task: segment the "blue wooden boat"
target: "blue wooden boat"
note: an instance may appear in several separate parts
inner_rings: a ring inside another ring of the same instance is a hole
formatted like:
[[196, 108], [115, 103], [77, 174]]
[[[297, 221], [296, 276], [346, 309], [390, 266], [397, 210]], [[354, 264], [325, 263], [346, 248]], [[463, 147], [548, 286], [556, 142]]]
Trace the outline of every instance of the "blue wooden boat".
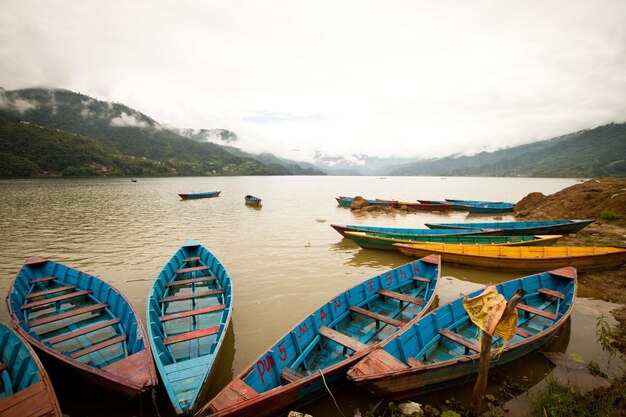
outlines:
[[222, 191], [213, 191], [211, 192], [203, 192], [187, 194], [178, 194], [182, 200], [207, 198], [218, 197], [221, 192]]
[[440, 275], [440, 258], [435, 256], [429, 256], [368, 279], [348, 290], [335, 296], [295, 326], [257, 359], [248, 366], [198, 412], [196, 416], [222, 417], [226, 416], [249, 417], [276, 416], [291, 406], [313, 400], [327, 392], [327, 388], [346, 381], [345, 374], [350, 365], [355, 363], [375, 346], [428, 311], [433, 301]]
[[231, 278], [226, 269], [216, 257], [197, 241], [190, 239], [185, 242], [175, 253], [156, 278], [149, 295], [147, 307], [148, 333], [157, 366], [164, 386], [177, 414], [182, 415], [193, 413], [205, 396], [223, 340], [231, 320], [233, 301], [233, 292]]
[[[369, 205], [384, 206], [390, 206], [392, 207], [398, 204], [399, 202], [395, 200], [371, 199], [366, 199]], [[340, 196], [335, 198], [340, 206], [350, 208], [353, 201], [355, 197]]]
[[[470, 319], [463, 305], [463, 296], [449, 304], [439, 307], [394, 335], [349, 370], [348, 379], [381, 397], [399, 399], [473, 380], [478, 371], [480, 344], [477, 339], [480, 332]], [[503, 346], [503, 339], [494, 335], [492, 348], [494, 352], [504, 348], [491, 362], [490, 366], [495, 367], [512, 363], [541, 348], [555, 335], [570, 316], [576, 294], [577, 274], [575, 268], [567, 267], [509, 281], [496, 285], [497, 291], [507, 299], [511, 298], [517, 289], [524, 289], [526, 294], [522, 302], [517, 306], [518, 314], [517, 329], [514, 336]], [[472, 298], [481, 294], [481, 290], [467, 296]]]
[[463, 202], [459, 203], [454, 203], [455, 207], [460, 208], [466, 210], [470, 213], [508, 213], [514, 211], [515, 204], [511, 203], [502, 203], [480, 202]]
[[595, 221], [591, 219], [582, 219], [580, 220], [560, 220], [538, 221], [516, 222], [488, 222], [476, 223], [472, 222], [456, 223], [424, 223], [429, 229], [457, 229], [481, 229], [483, 230], [487, 229], [491, 230], [500, 229], [493, 234], [506, 235], [545, 235], [568, 234], [575, 233]]
[[14, 332], [3, 324], [0, 325], [0, 416], [7, 417], [37, 417], [42, 416], [61, 417], [61, 411], [53, 387], [47, 374], [36, 354], [28, 344]]
[[401, 235], [430, 236], [473, 235], [486, 235], [495, 234], [497, 230], [470, 229], [454, 230], [450, 229], [444, 230], [439, 230], [419, 228], [403, 228], [381, 227], [373, 226], [351, 225], [347, 225], [331, 224], [330, 226], [332, 227], [340, 234], [344, 237], [349, 238], [349, 236], [345, 233], [348, 231], [372, 233], [394, 234]]
[[244, 198], [246, 206], [247, 205], [256, 206], [260, 206], [262, 200], [259, 198], [255, 196], [251, 195], [246, 195]]
[[46, 355], [86, 381], [124, 398], [133, 398], [155, 387], [158, 382], [150, 348], [146, 343], [144, 330], [140, 320], [131, 305], [121, 293], [109, 284], [93, 276], [40, 257], [35, 256], [28, 258], [12, 283], [7, 301], [12, 322], [20, 334], [40, 353]]
[[562, 237], [561, 235], [552, 235], [544, 236], [540, 235], [528, 236], [509, 236], [487, 235], [452, 235], [436, 236], [422, 235], [373, 233], [346, 231], [346, 235], [361, 247], [367, 249], [375, 249], [395, 251], [394, 244], [399, 243], [411, 244], [414, 243], [438, 243], [468, 245], [487, 245], [524, 246], [545, 246], [554, 245], [556, 241]]

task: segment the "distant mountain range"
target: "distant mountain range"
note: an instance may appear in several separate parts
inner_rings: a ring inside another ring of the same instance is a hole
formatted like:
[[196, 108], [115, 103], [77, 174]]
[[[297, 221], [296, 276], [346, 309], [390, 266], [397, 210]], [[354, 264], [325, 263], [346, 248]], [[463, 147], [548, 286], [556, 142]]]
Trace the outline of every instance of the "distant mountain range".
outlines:
[[319, 152], [315, 155], [315, 163], [306, 163], [280, 158], [270, 153], [250, 154], [237, 148], [237, 133], [222, 129], [189, 129], [164, 126], [142, 113], [121, 104], [102, 101], [67, 90], [34, 88], [9, 91], [0, 88], [0, 177], [75, 176], [100, 175], [145, 176], [185, 175], [327, 175], [495, 176], [566, 177], [626, 176], [626, 124], [614, 123], [546, 140], [489, 153], [485, 152], [472, 156], [455, 156], [425, 160], [406, 158], [381, 158], [364, 155], [341, 157], [325, 155]]

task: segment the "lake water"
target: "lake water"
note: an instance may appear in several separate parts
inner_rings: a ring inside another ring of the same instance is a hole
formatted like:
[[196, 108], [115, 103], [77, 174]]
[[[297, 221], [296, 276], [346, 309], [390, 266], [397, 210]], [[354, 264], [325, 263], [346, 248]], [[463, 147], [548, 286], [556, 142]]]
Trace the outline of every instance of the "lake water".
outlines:
[[[288, 177], [140, 178], [134, 183], [127, 179], [0, 180], [0, 252], [4, 259], [0, 266], [0, 292], [6, 295], [13, 279], [27, 257], [39, 255], [97, 276], [115, 286], [124, 293], [144, 320], [146, 298], [153, 280], [180, 245], [188, 238], [196, 239], [216, 255], [228, 269], [233, 280], [235, 305], [232, 324], [213, 386], [214, 393], [299, 321], [335, 295], [367, 278], [411, 260], [402, 254], [361, 249], [348, 239], [344, 239], [330, 227], [331, 223], [410, 227], [422, 227], [427, 222], [492, 221], [493, 216], [468, 216], [466, 212], [389, 214], [358, 215], [338, 206], [334, 198], [341, 195], [403, 200], [456, 198], [516, 202], [531, 192], [551, 194], [576, 183], [576, 179], [423, 177]], [[74, 384], [57, 371], [52, 375], [63, 412], [70, 416], [171, 416], [173, 412], [164, 391], [158, 389], [155, 396], [120, 404], [95, 394], [89, 388]], [[595, 319], [601, 313], [607, 315], [613, 305], [595, 299], [592, 290], [581, 287], [569, 329], [550, 348], [555, 350], [581, 354], [585, 360], [606, 361], [606, 357], [595, 341]], [[439, 294], [442, 304], [478, 288], [488, 282], [501, 282], [521, 275], [470, 270], [444, 264]], [[332, 390], [341, 413], [330, 396], [297, 409], [315, 416], [352, 416], [355, 408], [366, 409], [380, 400], [354, 387]], [[532, 385], [539, 383], [550, 368], [545, 360], [534, 358], [537, 367], [512, 367], [510, 373], [532, 373]], [[220, 190], [219, 198], [183, 201], [176, 194]], [[252, 194], [264, 199], [260, 209], [244, 205], [245, 194]], [[0, 307], [0, 320], [11, 325], [5, 303]], [[456, 398], [466, 396], [467, 386], [452, 391]], [[500, 216], [503, 221], [513, 220], [512, 216]], [[443, 391], [443, 399], [453, 394]]]

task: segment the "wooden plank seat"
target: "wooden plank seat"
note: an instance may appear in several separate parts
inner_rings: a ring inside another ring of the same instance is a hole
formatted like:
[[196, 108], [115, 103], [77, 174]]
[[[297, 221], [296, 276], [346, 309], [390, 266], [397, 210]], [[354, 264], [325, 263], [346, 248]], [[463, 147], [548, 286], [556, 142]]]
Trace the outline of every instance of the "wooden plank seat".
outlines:
[[428, 278], [422, 277], [420, 277], [415, 276], [411, 278], [411, 279], [416, 281], [429, 283], [432, 281]]
[[75, 309], [62, 313], [41, 318], [37, 318], [33, 320], [26, 323], [29, 327], [34, 327], [73, 317], [88, 313], [94, 312], [108, 307], [108, 304], [104, 303], [100, 303], [84, 307]]
[[517, 306], [518, 309], [525, 311], [529, 313], [533, 314], [547, 318], [551, 320], [556, 320], [557, 316], [553, 313], [552, 313], [545, 311], [520, 303]]
[[540, 288], [536, 291], [539, 293], [554, 297], [562, 300], [566, 297], [565, 296], [564, 294], [558, 291], [553, 290], [544, 288]]
[[207, 328], [193, 331], [182, 333], [167, 337], [162, 340], [165, 345], [196, 339], [214, 334], [217, 334], [219, 330], [219, 326], [215, 326]]
[[321, 326], [318, 331], [320, 335], [325, 337], [337, 343], [354, 351], [361, 350], [367, 348], [367, 345], [362, 343], [357, 340], [343, 334], [326, 326]]
[[212, 290], [197, 292], [189, 294], [182, 294], [170, 296], [162, 298], [159, 302], [161, 303], [165, 303], [184, 300], [192, 299], [196, 298], [200, 298], [224, 293], [224, 289], [215, 289], [217, 290]]
[[161, 322], [167, 321], [189, 317], [208, 313], [220, 311], [225, 309], [225, 305], [221, 304], [223, 305], [218, 305], [205, 308], [186, 311], [171, 314], [167, 315], [164, 315], [159, 318]]
[[418, 305], [424, 305], [424, 300], [420, 298], [413, 297], [406, 294], [401, 293], [393, 291], [381, 289], [376, 292], [381, 295], [399, 300], [405, 302]]
[[29, 281], [30, 284], [34, 284], [38, 283], [45, 282], [57, 279], [57, 277], [55, 276], [48, 276], [44, 277], [35, 279]]
[[119, 323], [121, 320], [119, 317], [114, 319], [100, 322], [96, 323], [92, 325], [83, 327], [73, 331], [45, 340], [45, 342], [52, 344], [57, 344], [61, 342], [69, 340], [86, 334], [94, 332]]
[[201, 257], [197, 256], [194, 256], [186, 258], [182, 261], [185, 263], [197, 261], [201, 260]]
[[197, 272], [207, 270], [210, 268], [207, 266], [198, 266], [194, 267], [182, 268], [176, 271], [176, 274], [181, 274], [193, 272]]
[[93, 292], [90, 290], [82, 290], [71, 293], [55, 297], [52, 297], [22, 305], [20, 308], [22, 310], [30, 309], [30, 308], [43, 306], [49, 304], [68, 300], [87, 295]]
[[294, 382], [305, 377], [306, 376], [286, 366], [281, 370], [281, 377], [284, 381], [289, 382]]
[[166, 283], [166, 287], [180, 286], [199, 283], [205, 282], [209, 282], [215, 280], [216, 278], [215, 276], [209, 275], [209, 276], [197, 278], [181, 280], [176, 280]]
[[439, 332], [441, 335], [475, 352], [480, 352], [479, 346], [474, 342], [458, 334], [453, 332], [446, 328], [441, 328]]
[[408, 365], [411, 367], [419, 367], [424, 365], [424, 364], [413, 357], [409, 357], [407, 361]]
[[518, 327], [517, 327], [515, 331], [516, 334], [522, 337], [526, 338], [530, 336], [531, 334], [531, 333]]
[[405, 323], [401, 321], [367, 310], [356, 306], [349, 307], [350, 310], [375, 320], [378, 322], [382, 322], [398, 327], [402, 327]]
[[57, 287], [51, 289], [33, 293], [28, 294], [24, 297], [27, 299], [30, 299], [42, 296], [49, 295], [54, 293], [66, 291], [75, 289], [77, 287], [73, 285], [69, 285], [67, 286]]
[[73, 359], [90, 354], [91, 353], [98, 351], [115, 344], [120, 343], [125, 341], [128, 336], [124, 334], [104, 341], [83, 349], [70, 353], [70, 355]]

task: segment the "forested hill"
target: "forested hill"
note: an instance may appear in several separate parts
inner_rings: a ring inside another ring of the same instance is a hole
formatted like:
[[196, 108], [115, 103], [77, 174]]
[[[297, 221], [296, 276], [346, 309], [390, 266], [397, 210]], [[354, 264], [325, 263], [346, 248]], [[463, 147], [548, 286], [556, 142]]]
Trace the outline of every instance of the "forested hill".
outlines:
[[427, 175], [450, 176], [511, 176], [534, 177], [598, 177], [603, 176], [626, 177], [626, 123], [613, 123], [592, 129], [577, 132], [548, 140], [489, 153], [485, 152], [473, 156], [451, 157], [416, 162], [404, 165], [390, 171], [388, 175]]
[[[202, 143], [183, 136], [176, 131], [165, 128], [149, 117], [124, 105], [97, 100], [84, 95], [65, 90], [37, 88], [7, 91], [0, 88], [0, 120], [2, 132], [0, 139], [0, 164], [4, 165], [0, 172], [2, 176], [78, 175], [278, 175], [294, 173], [280, 167], [267, 165], [249, 156], [235, 155], [222, 146], [212, 143]], [[321, 174], [316, 170], [308, 174]]]

